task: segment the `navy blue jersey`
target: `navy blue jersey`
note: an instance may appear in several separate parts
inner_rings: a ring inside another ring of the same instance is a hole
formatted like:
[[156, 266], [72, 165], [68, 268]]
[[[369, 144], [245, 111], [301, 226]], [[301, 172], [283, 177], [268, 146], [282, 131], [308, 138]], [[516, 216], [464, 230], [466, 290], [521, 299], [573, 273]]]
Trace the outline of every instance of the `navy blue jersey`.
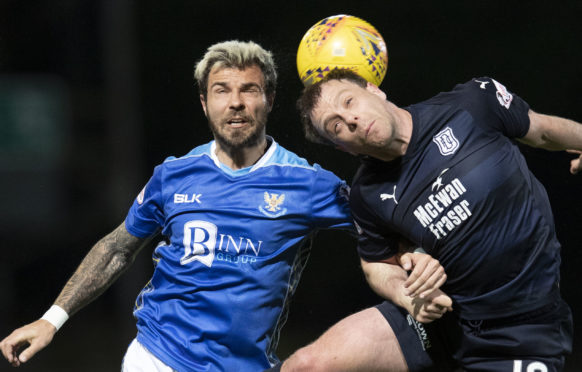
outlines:
[[138, 297], [134, 313], [137, 319], [138, 339], [144, 346], [166, 364], [179, 371], [258, 371], [268, 368], [277, 360], [274, 354], [280, 328], [286, 317], [286, 306], [296, 287], [307, 253], [302, 247], [314, 231], [321, 228], [349, 228], [351, 224], [345, 183], [317, 165], [309, 165], [305, 160], [286, 150], [273, 141], [265, 155], [247, 173], [238, 176], [224, 170], [216, 157], [214, 142], [196, 148], [184, 157], [168, 159], [154, 170], [154, 174], [131, 208], [125, 222], [128, 231], [138, 237], [147, 237], [159, 230], [168, 240], [154, 250], [155, 271], [151, 280]]
[[412, 116], [413, 132], [406, 154], [397, 160], [386, 162], [366, 158], [354, 178], [350, 200], [351, 209], [360, 232], [358, 246], [360, 256], [369, 261], [389, 258], [398, 252], [398, 238], [405, 237], [439, 260], [449, 277], [442, 289], [453, 298], [455, 307], [465, 319], [485, 319], [522, 313], [555, 300], [558, 291], [560, 256], [550, 204], [544, 188], [529, 170], [514, 140], [524, 136], [529, 129], [528, 104], [492, 78], [479, 78], [457, 86], [451, 91], [440, 94], [426, 101], [406, 108]]

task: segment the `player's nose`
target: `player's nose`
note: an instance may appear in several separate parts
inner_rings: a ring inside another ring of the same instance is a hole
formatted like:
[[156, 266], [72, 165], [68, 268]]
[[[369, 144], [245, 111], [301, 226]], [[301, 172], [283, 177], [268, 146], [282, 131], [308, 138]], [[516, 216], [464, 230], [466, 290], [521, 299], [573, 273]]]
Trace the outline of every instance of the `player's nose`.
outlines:
[[351, 131], [355, 131], [356, 129], [362, 125], [361, 118], [359, 115], [351, 113], [351, 114], [348, 115], [348, 118], [347, 123], [348, 127]]
[[234, 110], [240, 110], [244, 108], [244, 102], [241, 97], [240, 92], [234, 92], [230, 95], [229, 106], [230, 108]]

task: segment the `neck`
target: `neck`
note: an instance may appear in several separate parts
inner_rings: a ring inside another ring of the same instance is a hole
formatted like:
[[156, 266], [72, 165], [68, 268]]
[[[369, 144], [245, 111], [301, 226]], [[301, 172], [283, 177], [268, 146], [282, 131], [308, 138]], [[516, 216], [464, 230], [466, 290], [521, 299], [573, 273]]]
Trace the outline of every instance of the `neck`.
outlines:
[[409, 111], [396, 107], [396, 116], [398, 124], [398, 139], [397, 144], [399, 145], [398, 152], [402, 157], [406, 153], [412, 137], [413, 127], [412, 117]]
[[215, 141], [216, 145], [215, 153], [219, 161], [233, 170], [237, 170], [251, 166], [254, 164], [263, 156], [267, 149], [268, 144], [265, 136], [264, 135], [254, 146], [246, 146], [242, 147], [226, 145], [217, 140]]
[[408, 111], [401, 108], [388, 101], [386, 101], [389, 106], [389, 110], [393, 113], [394, 119], [394, 130], [393, 137], [389, 145], [382, 154], [374, 156], [384, 161], [391, 161], [405, 155], [411, 140], [413, 127], [412, 116]]

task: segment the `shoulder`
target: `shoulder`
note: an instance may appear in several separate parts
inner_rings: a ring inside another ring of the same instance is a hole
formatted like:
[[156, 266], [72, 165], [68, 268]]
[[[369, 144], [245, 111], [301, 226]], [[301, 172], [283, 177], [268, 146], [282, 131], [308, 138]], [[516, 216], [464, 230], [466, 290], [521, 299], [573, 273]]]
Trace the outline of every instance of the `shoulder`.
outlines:
[[455, 85], [452, 90], [446, 92], [442, 92], [427, 100], [411, 106], [412, 109], [417, 110], [421, 115], [440, 114], [452, 114], [461, 111], [469, 112], [474, 119], [480, 119], [485, 122], [503, 119], [506, 115], [506, 111], [526, 112], [529, 108], [526, 102], [510, 91], [501, 83], [493, 78], [486, 76], [473, 78], [463, 83]]
[[206, 157], [210, 157], [211, 153], [211, 148], [212, 142], [211, 142], [198, 146], [194, 148], [187, 153], [181, 156], [168, 156], [162, 164], [167, 164], [178, 161], [178, 162], [191, 161], [195, 160], [197, 158]]
[[456, 85], [450, 90], [441, 92], [434, 96], [424, 101], [419, 103], [420, 105], [464, 104], [473, 102], [477, 102], [493, 92], [495, 92], [494, 87], [495, 86], [494, 79], [487, 77], [478, 77]]
[[333, 175], [333, 173], [323, 168], [318, 163], [311, 163], [304, 158], [276, 143], [274, 143], [274, 148], [272, 148], [273, 153], [269, 156], [268, 161], [261, 165], [263, 167], [274, 167], [285, 168], [291, 171], [298, 171], [302, 172], [313, 173], [313, 175], [322, 174]]
[[470, 107], [487, 105], [493, 108], [498, 107], [508, 109], [511, 105], [515, 97], [515, 95], [508, 90], [506, 86], [493, 78], [485, 76], [474, 78], [464, 83], [456, 85], [451, 92], [451, 96], [463, 102]]
[[157, 182], [165, 182], [168, 177], [173, 178], [178, 174], [182, 174], [185, 169], [192, 171], [192, 167], [202, 167], [206, 169], [211, 169], [213, 161], [210, 155], [210, 148], [211, 142], [197, 147], [182, 156], [167, 156], [162, 162], [155, 166], [153, 170], [152, 181]]
[[363, 157], [360, 159], [361, 163], [353, 179], [353, 186], [365, 186], [371, 184], [376, 184], [388, 182], [395, 182], [397, 179], [399, 171], [402, 165], [402, 158], [398, 158], [388, 162], [373, 158], [374, 157]]
[[273, 152], [269, 157], [268, 162], [265, 163], [265, 166], [282, 166], [295, 167], [308, 169], [313, 171], [317, 170], [318, 166], [317, 164], [310, 164], [306, 159], [287, 149], [275, 142], [274, 142], [271, 149], [268, 150]]
[[377, 204], [377, 197], [379, 194], [378, 190], [382, 188], [385, 184], [395, 182], [398, 174], [397, 170], [400, 166], [401, 158], [395, 160], [390, 162], [386, 162], [372, 158], [366, 157], [361, 159], [361, 164], [353, 178], [350, 196], [350, 204], [353, 210], [367, 209], [366, 205], [372, 206]]
[[302, 182], [311, 183], [315, 191], [319, 189], [324, 190], [328, 190], [335, 187], [346, 183], [332, 172], [322, 167], [316, 163], [311, 163], [306, 159], [287, 149], [277, 143], [277, 147], [267, 163], [262, 167], [273, 167], [278, 168], [279, 172], [284, 175], [289, 175], [291, 179], [300, 179]]
[[194, 148], [187, 153], [183, 155], [179, 156], [169, 156], [165, 158], [163, 162], [155, 167], [162, 169], [168, 169], [184, 167], [185, 165], [197, 162], [204, 159], [208, 161], [213, 161], [211, 155], [211, 142], [205, 144], [198, 146]]

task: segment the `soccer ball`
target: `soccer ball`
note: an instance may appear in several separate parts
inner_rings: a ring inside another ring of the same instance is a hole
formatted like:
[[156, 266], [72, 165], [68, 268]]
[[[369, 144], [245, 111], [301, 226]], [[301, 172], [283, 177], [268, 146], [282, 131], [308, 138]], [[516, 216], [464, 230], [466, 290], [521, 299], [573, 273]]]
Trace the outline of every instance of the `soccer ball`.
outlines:
[[362, 19], [348, 15], [335, 15], [319, 21], [306, 32], [300, 43], [297, 54], [297, 67], [300, 79], [306, 87], [322, 79], [327, 73], [335, 68], [348, 69], [353, 71], [375, 85], [380, 85], [385, 76], [388, 64], [388, 58], [386, 45], [380, 33], [371, 25]]

